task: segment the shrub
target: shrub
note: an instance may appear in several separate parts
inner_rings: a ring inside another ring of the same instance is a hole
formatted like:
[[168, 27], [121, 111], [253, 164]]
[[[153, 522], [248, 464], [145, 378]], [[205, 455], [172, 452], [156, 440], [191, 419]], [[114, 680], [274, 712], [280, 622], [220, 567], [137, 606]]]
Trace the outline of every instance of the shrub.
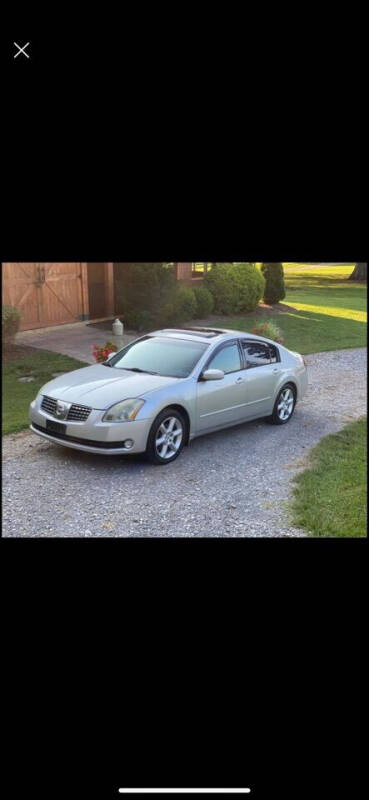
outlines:
[[143, 310], [143, 311], [136, 312], [136, 322], [135, 329], [140, 332], [152, 330], [157, 327], [158, 321], [158, 316], [152, 312]]
[[158, 318], [158, 325], [165, 327], [174, 323], [175, 321], [175, 308], [173, 302], [169, 302], [164, 304], [160, 310]]
[[20, 319], [20, 313], [18, 309], [10, 305], [2, 306], [2, 338], [3, 348], [13, 344], [15, 336], [19, 329]]
[[197, 305], [195, 293], [192, 289], [182, 286], [177, 289], [173, 304], [174, 310], [174, 321], [179, 323], [191, 320], [196, 316], [197, 310]]
[[265, 278], [265, 287], [263, 299], [266, 304], [276, 304], [285, 297], [284, 271], [282, 263], [263, 263], [261, 267], [262, 272]]
[[264, 277], [254, 264], [248, 263], [215, 263], [203, 281], [214, 297], [214, 310], [226, 314], [255, 310], [263, 294], [265, 282]]
[[275, 341], [283, 344], [284, 339], [278, 326], [272, 322], [266, 321], [268, 322], [260, 323], [252, 329], [252, 333]]
[[132, 316], [126, 316], [142, 311], [158, 314], [162, 306], [173, 298], [177, 285], [173, 266], [166, 263], [152, 262], [137, 262], [133, 263], [115, 263], [116, 298], [116, 311], [122, 316], [125, 323], [130, 327], [137, 329], [137, 325], [132, 323]]
[[237, 302], [237, 293], [231, 279], [231, 270], [233, 265], [229, 263], [214, 263], [210, 272], [205, 275], [204, 282], [205, 287], [211, 292], [214, 300], [214, 310], [226, 314], [230, 314], [235, 310], [235, 306]]
[[207, 287], [200, 286], [193, 289], [195, 295], [197, 306], [196, 316], [199, 318], [207, 317], [212, 311], [214, 307], [214, 300], [213, 296]]
[[102, 346], [98, 346], [97, 344], [93, 345], [93, 356], [97, 362], [102, 362], [106, 360], [110, 353], [115, 352], [118, 350], [117, 346], [110, 342], [108, 342]]
[[140, 312], [136, 310], [127, 308], [124, 313], [123, 316], [124, 325], [126, 329], [138, 330]]

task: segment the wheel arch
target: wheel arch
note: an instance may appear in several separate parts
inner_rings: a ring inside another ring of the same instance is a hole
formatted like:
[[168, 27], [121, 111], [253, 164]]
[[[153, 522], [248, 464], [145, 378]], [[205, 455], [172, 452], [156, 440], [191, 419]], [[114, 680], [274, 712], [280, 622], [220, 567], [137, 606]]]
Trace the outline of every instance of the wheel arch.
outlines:
[[292, 378], [287, 378], [287, 380], [284, 380], [281, 384], [278, 390], [277, 395], [286, 387], [284, 386], [291, 386], [295, 393], [295, 401], [297, 404], [298, 392], [298, 387], [296, 381]]
[[285, 386], [291, 385], [295, 393], [295, 402], [297, 402], [298, 396], [298, 386], [296, 380], [292, 377], [285, 377], [278, 387], [278, 388], [275, 395], [275, 400], [277, 397], [281, 390], [282, 391]]
[[185, 407], [181, 404], [177, 402], [171, 403], [169, 402], [157, 411], [153, 420], [152, 426], [155, 420], [161, 413], [170, 409], [176, 410], [181, 413], [185, 420], [186, 424], [186, 432], [184, 444], [187, 445], [189, 444], [191, 423], [190, 416], [188, 412]]
[[176, 410], [181, 413], [184, 418], [186, 422], [186, 433], [184, 445], [189, 445], [190, 431], [190, 417], [185, 407], [178, 403], [170, 403], [160, 411], [164, 411], [167, 409], [172, 409]]

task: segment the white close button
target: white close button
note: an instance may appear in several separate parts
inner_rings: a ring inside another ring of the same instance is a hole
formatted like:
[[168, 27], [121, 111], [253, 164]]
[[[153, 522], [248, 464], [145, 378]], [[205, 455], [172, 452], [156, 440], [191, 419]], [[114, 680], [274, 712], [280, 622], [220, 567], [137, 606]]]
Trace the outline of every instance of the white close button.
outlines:
[[18, 57], [21, 53], [22, 54], [27, 58], [29, 59], [30, 58], [29, 54], [25, 52], [26, 48], [29, 46], [30, 42], [28, 42], [23, 46], [18, 45], [16, 42], [13, 43], [17, 49], [17, 51], [15, 55], [14, 54], [14, 59]]

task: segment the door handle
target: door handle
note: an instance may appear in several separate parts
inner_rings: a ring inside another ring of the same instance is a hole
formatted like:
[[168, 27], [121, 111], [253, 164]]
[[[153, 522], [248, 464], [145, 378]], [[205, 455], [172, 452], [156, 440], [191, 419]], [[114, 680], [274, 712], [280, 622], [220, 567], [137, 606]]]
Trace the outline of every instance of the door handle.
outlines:
[[273, 370], [273, 374], [274, 372], [275, 374], [280, 373], [281, 370], [277, 368], [274, 368]]
[[242, 377], [238, 377], [236, 380], [236, 383], [239, 384], [244, 382], [244, 379]]

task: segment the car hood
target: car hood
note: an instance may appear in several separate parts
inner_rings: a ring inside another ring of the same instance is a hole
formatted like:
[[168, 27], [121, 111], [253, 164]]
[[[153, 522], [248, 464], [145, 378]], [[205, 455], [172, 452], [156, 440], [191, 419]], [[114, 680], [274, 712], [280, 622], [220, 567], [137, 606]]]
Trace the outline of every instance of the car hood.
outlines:
[[47, 383], [42, 389], [42, 394], [53, 398], [84, 405], [100, 410], [108, 407], [127, 398], [141, 397], [157, 389], [161, 389], [179, 380], [178, 378], [165, 377], [147, 374], [140, 374], [128, 371], [112, 368], [98, 364], [67, 373]]

